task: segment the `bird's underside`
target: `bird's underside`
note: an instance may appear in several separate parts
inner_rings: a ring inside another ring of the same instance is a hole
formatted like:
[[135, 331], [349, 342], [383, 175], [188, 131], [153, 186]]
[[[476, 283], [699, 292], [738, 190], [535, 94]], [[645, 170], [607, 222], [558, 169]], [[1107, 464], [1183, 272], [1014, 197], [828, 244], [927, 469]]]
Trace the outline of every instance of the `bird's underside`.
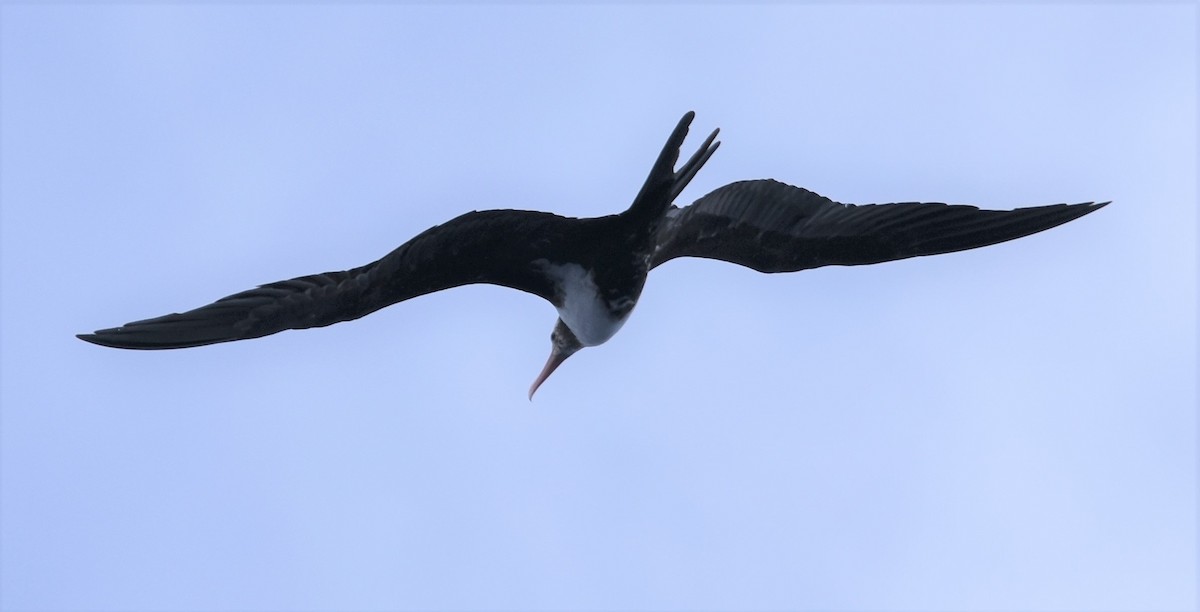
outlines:
[[[722, 186], [681, 209], [672, 203], [717, 147], [715, 131], [682, 167], [674, 169], [693, 114], [687, 113], [672, 133], [632, 206], [622, 214], [581, 220], [542, 212], [506, 210], [470, 212], [421, 233], [377, 261], [350, 270], [311, 275], [259, 286], [189, 311], [138, 321], [77, 337], [99, 345], [131, 349], [181, 348], [260, 337], [285, 330], [324, 326], [358, 318], [382, 308], [420, 295], [467, 284], [486, 283], [519, 289], [545, 298], [560, 309], [563, 351], [556, 327], [555, 353], [565, 353], [554, 366], [582, 346], [564, 320], [571, 321], [565, 308], [594, 299], [598, 316], [625, 317], [639, 295], [648, 270], [677, 257], [699, 257], [723, 260], [767, 273], [789, 272], [831, 265], [861, 265], [976, 248], [1015, 239], [1060, 225], [1103, 207], [1108, 202], [1048, 205], [1010, 210], [982, 210], [972, 206], [935, 203], [844, 205], [802, 188], [769, 179], [741, 181]], [[578, 271], [571, 283], [564, 281], [563, 269]]]

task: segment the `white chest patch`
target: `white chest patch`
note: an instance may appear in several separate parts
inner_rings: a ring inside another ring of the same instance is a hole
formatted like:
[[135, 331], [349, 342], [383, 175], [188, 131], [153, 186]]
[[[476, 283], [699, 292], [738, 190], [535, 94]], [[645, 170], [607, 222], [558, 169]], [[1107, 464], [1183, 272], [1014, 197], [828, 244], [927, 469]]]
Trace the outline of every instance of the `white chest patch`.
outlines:
[[623, 305], [616, 304], [608, 305], [600, 294], [592, 276], [588, 271], [578, 264], [553, 264], [544, 260], [537, 262], [542, 265], [547, 275], [554, 281], [560, 292], [562, 305], [558, 307], [559, 316], [580, 342], [585, 346], [596, 346], [607, 341], [620, 329], [631, 311], [623, 308], [625, 315], [617, 318], [611, 311]]

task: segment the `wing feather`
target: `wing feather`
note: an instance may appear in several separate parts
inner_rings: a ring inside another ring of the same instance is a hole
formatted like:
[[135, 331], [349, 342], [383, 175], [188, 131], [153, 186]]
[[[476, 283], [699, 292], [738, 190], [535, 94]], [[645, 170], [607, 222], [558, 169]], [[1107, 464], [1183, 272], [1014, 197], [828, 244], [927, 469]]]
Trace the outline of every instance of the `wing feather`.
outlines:
[[427, 230], [375, 262], [348, 270], [315, 274], [271, 283], [225, 297], [197, 309], [134, 322], [77, 336], [89, 342], [110, 347], [136, 349], [183, 348], [265, 336], [285, 330], [318, 327], [359, 318], [382, 308], [417, 296], [465, 284], [482, 283], [502, 285], [551, 299], [553, 290], [542, 275], [536, 274], [533, 263], [558, 241], [569, 239], [567, 219], [548, 213], [508, 210], [472, 212]]
[[865, 205], [842, 204], [808, 190], [768, 179], [737, 182], [718, 188], [686, 208], [670, 208], [659, 230], [653, 262], [654, 267], [677, 257], [702, 257], [727, 261], [767, 273], [790, 272], [830, 265], [861, 265], [976, 248], [1015, 239], [1063, 224], [1105, 206], [1107, 202], [1040, 206], [1003, 211], [983, 210], [973, 206], [915, 202]]

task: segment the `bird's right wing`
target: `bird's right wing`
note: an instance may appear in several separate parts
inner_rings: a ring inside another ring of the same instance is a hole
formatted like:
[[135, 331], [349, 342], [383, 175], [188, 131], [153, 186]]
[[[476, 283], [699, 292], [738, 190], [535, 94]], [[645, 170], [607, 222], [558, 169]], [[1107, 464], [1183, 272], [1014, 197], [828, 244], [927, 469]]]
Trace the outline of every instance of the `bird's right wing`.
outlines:
[[497, 210], [468, 213], [425, 231], [377, 261], [354, 269], [305, 276], [271, 283], [237, 293], [192, 310], [129, 323], [122, 326], [79, 335], [81, 339], [104, 346], [134, 349], [182, 348], [261, 337], [284, 330], [325, 326], [358, 318], [392, 304], [424, 294], [466, 284], [485, 283], [511, 287], [551, 299], [553, 289], [534, 263], [554, 241], [561, 240], [567, 219], [552, 214], [527, 211]]
[[938, 203], [909, 203], [854, 205], [841, 204], [810, 191], [773, 180], [752, 180], [732, 183], [719, 188], [682, 209], [672, 207], [660, 227], [652, 266], [680, 257], [699, 257], [723, 260], [767, 273], [789, 272], [831, 265], [860, 265], [965, 250], [1003, 242], [1052, 228], [1103, 207], [1107, 202], [1040, 206], [1004, 211]]

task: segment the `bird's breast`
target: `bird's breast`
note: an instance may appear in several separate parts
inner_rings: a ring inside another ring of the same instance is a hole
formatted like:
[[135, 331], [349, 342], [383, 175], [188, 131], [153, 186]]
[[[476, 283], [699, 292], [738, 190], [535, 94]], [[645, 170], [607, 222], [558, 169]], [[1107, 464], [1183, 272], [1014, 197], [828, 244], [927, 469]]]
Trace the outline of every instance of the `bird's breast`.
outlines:
[[555, 304], [560, 318], [584, 346], [596, 346], [609, 340], [623, 325], [636, 303], [635, 295], [619, 291], [605, 291], [597, 286], [594, 273], [580, 264], [572, 263], [554, 263], [541, 259], [538, 264], [555, 285], [557, 299]]

